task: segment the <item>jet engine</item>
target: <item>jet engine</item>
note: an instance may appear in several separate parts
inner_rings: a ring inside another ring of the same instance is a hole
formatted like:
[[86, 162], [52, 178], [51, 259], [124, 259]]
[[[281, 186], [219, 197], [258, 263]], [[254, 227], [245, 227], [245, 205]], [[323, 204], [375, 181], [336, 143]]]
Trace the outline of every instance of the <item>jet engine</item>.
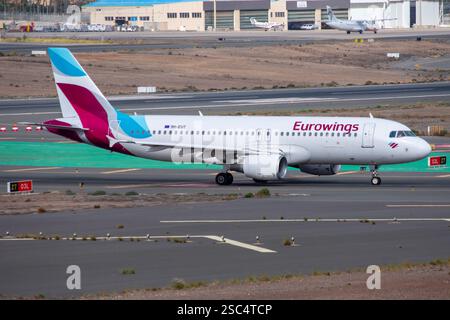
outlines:
[[302, 172], [314, 175], [333, 175], [339, 172], [341, 168], [341, 165], [331, 164], [306, 164], [302, 165], [299, 165], [299, 168]]
[[288, 165], [287, 159], [283, 156], [279, 155], [250, 155], [245, 158], [243, 164], [238, 165], [234, 165], [230, 168], [236, 171], [243, 172], [247, 177], [252, 178], [256, 180], [268, 180], [281, 179], [286, 176]]

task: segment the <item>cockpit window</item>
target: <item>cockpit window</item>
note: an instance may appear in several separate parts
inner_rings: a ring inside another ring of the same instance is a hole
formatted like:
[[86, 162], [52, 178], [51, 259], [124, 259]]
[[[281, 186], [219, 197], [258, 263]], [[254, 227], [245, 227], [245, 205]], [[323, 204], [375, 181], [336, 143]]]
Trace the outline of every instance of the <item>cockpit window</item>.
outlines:
[[399, 137], [414, 137], [415, 135], [413, 131], [391, 131], [390, 134], [391, 139], [393, 137], [401, 138]]

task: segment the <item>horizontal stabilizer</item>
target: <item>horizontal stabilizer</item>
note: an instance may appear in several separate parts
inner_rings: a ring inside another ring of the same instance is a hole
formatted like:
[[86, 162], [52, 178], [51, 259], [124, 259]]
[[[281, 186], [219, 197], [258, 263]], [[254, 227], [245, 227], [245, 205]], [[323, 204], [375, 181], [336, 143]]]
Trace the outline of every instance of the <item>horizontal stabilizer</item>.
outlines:
[[39, 123], [25, 122], [20, 122], [17, 124], [22, 125], [32, 125], [50, 128], [56, 129], [73, 130], [77, 131], [76, 130], [86, 131], [90, 130], [88, 128], [84, 128], [73, 126], [58, 125], [52, 124]]

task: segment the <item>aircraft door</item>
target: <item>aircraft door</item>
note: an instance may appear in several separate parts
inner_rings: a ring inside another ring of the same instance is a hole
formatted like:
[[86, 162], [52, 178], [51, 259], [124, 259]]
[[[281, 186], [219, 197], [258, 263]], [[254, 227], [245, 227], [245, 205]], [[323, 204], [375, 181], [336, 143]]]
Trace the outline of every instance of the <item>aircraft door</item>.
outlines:
[[362, 136], [362, 148], [373, 148], [374, 146], [374, 139], [375, 123], [368, 123], [364, 124]]

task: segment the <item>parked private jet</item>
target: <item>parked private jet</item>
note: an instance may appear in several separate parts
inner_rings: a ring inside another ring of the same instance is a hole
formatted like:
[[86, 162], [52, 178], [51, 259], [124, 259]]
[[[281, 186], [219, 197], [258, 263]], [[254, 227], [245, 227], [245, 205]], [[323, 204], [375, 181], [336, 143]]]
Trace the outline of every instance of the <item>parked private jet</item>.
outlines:
[[279, 30], [283, 30], [284, 28], [284, 24], [280, 23], [272, 22], [260, 22], [253, 18], [254, 17], [250, 18], [251, 25], [256, 28], [261, 28], [267, 30], [265, 31], [271, 30], [275, 30], [273, 31]]
[[257, 182], [284, 179], [289, 166], [314, 175], [333, 175], [340, 171], [341, 164], [369, 165], [372, 173], [371, 184], [378, 185], [382, 182], [376, 171], [380, 165], [410, 162], [424, 158], [430, 153], [431, 149], [428, 143], [415, 135], [409, 128], [398, 122], [370, 117], [310, 117], [298, 116], [280, 117], [258, 116], [224, 116], [128, 115], [114, 108], [97, 87], [69, 50], [65, 48], [49, 48], [48, 52], [51, 62], [63, 118], [49, 120], [35, 125], [46, 127], [50, 132], [78, 142], [90, 144], [110, 151], [138, 157], [179, 163], [196, 162], [221, 165], [223, 169], [216, 175], [215, 182], [220, 185], [230, 185], [233, 181], [232, 171], [240, 172]]

